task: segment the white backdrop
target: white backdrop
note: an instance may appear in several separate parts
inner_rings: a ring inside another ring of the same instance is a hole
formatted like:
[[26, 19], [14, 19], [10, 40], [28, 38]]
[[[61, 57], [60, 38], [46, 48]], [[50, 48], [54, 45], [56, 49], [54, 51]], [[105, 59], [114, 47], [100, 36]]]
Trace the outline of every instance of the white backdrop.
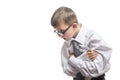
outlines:
[[113, 50], [112, 56], [110, 61], [112, 66], [111, 67], [110, 71], [106, 73], [106, 80], [110, 80], [119, 79], [119, 70], [120, 72], [119, 66], [120, 68], [119, 61], [120, 51], [119, 47], [120, 43], [120, 39], [118, 35], [120, 34], [119, 28], [120, 26], [120, 2], [116, 0], [75, 0], [46, 0], [42, 1], [38, 0], [0, 0], [0, 80], [53, 80], [72, 80], [72, 78], [64, 74], [61, 67], [60, 52], [61, 47], [63, 42], [63, 40], [54, 34], [53, 31], [54, 30], [50, 24], [50, 19], [53, 13], [58, 7], [62, 6], [66, 6], [72, 8], [76, 13], [78, 17], [80, 22], [87, 27], [94, 30], [100, 34], [104, 39], [107, 42], [112, 46]]

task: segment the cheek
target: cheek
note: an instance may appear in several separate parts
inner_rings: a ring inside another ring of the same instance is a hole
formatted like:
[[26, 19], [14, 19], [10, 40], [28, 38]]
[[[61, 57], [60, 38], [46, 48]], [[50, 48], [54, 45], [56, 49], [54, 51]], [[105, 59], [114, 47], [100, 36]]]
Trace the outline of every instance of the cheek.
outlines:
[[65, 35], [66, 38], [72, 38], [73, 36], [74, 35], [70, 32], [66, 32]]

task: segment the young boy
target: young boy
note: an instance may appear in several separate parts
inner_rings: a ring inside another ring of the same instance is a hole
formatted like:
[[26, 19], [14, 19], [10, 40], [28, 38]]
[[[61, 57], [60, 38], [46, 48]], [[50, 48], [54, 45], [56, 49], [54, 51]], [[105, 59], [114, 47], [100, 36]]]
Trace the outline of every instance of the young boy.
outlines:
[[[93, 31], [88, 29], [85, 27], [80, 23], [79, 24], [76, 16], [73, 10], [67, 7], [59, 7], [54, 13], [51, 19], [51, 24], [54, 28], [56, 33], [62, 38], [66, 41], [64, 43], [61, 52], [61, 59], [63, 70], [67, 75], [72, 76], [74, 80], [105, 80], [105, 78], [104, 77], [106, 72], [110, 69], [110, 65], [109, 61], [111, 54], [112, 50], [110, 46], [103, 40], [101, 38], [98, 34]], [[76, 51], [74, 47], [76, 47], [78, 46], [80, 52], [78, 54], [80, 55], [76, 55], [77, 52]], [[73, 42], [77, 44], [78, 45], [73, 45]]]

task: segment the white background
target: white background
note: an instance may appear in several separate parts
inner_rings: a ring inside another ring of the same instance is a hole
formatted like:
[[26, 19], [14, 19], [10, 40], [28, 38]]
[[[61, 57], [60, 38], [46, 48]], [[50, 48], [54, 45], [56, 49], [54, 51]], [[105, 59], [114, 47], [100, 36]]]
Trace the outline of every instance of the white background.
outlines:
[[119, 63], [120, 59], [119, 57], [120, 55], [120, 40], [119, 36], [120, 32], [119, 28], [120, 26], [120, 2], [116, 0], [42, 0], [44, 1], [38, 0], [0, 0], [0, 80], [53, 80], [72, 80], [72, 78], [63, 73], [61, 66], [60, 54], [60, 50], [63, 42], [63, 40], [54, 34], [53, 31], [54, 30], [50, 24], [50, 20], [53, 13], [58, 7], [62, 6], [66, 6], [72, 8], [76, 13], [78, 17], [80, 22], [87, 27], [94, 30], [100, 34], [104, 39], [104, 40], [112, 46], [113, 50], [113, 51], [110, 62], [112, 66], [111, 67], [110, 71], [106, 73], [106, 80], [110, 80], [119, 79], [119, 75], [120, 67]]

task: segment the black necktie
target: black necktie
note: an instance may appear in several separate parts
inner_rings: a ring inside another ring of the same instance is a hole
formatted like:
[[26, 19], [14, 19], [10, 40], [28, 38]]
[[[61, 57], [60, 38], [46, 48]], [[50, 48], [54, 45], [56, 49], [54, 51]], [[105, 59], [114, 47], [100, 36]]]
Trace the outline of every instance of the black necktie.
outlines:
[[[83, 53], [81, 48], [80, 47], [78, 42], [74, 40], [72, 40], [71, 43], [73, 45], [73, 49], [75, 57], [77, 57], [81, 55]], [[83, 75], [79, 72], [76, 74], [76, 78], [72, 79], [75, 80], [84, 80], [84, 76], [81, 76]]]
[[72, 40], [71, 43], [73, 45], [73, 49], [75, 57], [77, 57], [83, 53], [80, 47], [78, 42], [74, 40]]

